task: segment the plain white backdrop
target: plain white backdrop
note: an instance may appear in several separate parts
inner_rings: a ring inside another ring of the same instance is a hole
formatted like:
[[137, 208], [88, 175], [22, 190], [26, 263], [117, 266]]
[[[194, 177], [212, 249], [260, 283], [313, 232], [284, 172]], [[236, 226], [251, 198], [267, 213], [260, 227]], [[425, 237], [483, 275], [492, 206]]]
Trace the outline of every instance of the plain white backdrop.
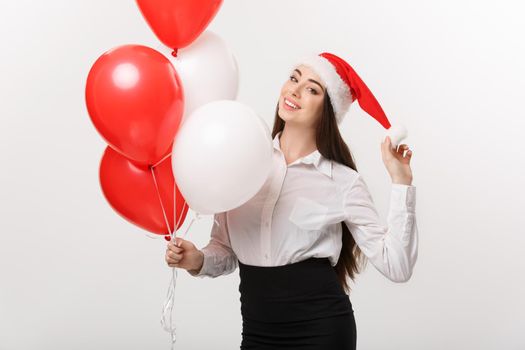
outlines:
[[[238, 61], [240, 73], [239, 100], [253, 107], [271, 127], [281, 85], [288, 77], [289, 64], [305, 52], [330, 51], [348, 60], [376, 96], [391, 120], [406, 124], [409, 135], [405, 141], [414, 151], [412, 166], [417, 193], [417, 217], [420, 236], [419, 257], [412, 279], [402, 285], [388, 281], [371, 264], [359, 275], [350, 297], [355, 311], [358, 349], [525, 349], [525, 305], [525, 230], [523, 212], [525, 205], [523, 145], [525, 86], [524, 4], [519, 1], [384, 1], [260, 1], [226, 0], [209, 28], [228, 42]], [[153, 47], [159, 43], [142, 17], [134, 1], [3, 1], [0, 13], [0, 170], [0, 350], [123, 349], [169, 349], [169, 336], [160, 327], [160, 316], [171, 273], [164, 260], [166, 241], [152, 238], [117, 215], [106, 202], [98, 184], [98, 166], [105, 144], [90, 121], [84, 102], [85, 79], [92, 64], [103, 52], [122, 44], [142, 44]], [[180, 270], [176, 294], [177, 349], [238, 349], [242, 337], [238, 271], [215, 279], [197, 279]], [[340, 128], [371, 190], [378, 209], [386, 224], [391, 181], [381, 159], [380, 142], [384, 129], [354, 103]], [[208, 242], [212, 221], [209, 215], [192, 226], [188, 238], [201, 248]], [[190, 210], [186, 224], [195, 215]]]

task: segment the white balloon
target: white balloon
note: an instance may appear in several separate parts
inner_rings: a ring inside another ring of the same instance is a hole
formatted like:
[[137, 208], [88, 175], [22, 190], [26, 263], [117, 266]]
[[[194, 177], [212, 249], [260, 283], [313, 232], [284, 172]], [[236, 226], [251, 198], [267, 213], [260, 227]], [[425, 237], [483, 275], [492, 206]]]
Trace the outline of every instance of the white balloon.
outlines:
[[200, 214], [213, 214], [236, 208], [250, 199], [259, 191], [266, 180], [271, 169], [273, 150], [271, 133], [264, 120], [249, 107], [237, 101], [227, 100], [220, 100], [208, 103], [196, 109], [182, 124], [175, 138], [172, 151], [172, 166], [177, 185], [190, 208]]
[[164, 54], [173, 64], [182, 82], [185, 99], [185, 111], [183, 116], [183, 120], [188, 116], [197, 108], [205, 104], [213, 101], [226, 99], [233, 100], [237, 99], [239, 81], [238, 70], [238, 65], [236, 59], [224, 40], [218, 35], [208, 29], [200, 35], [190, 46], [178, 50], [177, 57], [172, 56], [172, 49], [162, 45], [157, 45], [157, 50]]

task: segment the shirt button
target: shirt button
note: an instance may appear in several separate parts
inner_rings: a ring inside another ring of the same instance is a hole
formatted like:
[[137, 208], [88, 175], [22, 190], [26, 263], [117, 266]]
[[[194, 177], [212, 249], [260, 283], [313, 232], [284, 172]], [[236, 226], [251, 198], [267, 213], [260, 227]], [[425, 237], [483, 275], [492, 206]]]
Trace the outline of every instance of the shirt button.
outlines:
[[266, 254], [264, 255], [267, 260], [268, 258], [268, 254]]

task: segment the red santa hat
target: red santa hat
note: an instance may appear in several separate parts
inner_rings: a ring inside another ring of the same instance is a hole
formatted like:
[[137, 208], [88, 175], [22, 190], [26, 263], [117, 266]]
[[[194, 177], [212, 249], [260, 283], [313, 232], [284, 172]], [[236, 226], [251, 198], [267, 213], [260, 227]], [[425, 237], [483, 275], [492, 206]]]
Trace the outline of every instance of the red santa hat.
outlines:
[[316, 72], [322, 81], [330, 98], [337, 122], [339, 125], [348, 111], [353, 101], [357, 100], [361, 108], [380, 123], [387, 130], [383, 137], [390, 136], [393, 146], [397, 147], [399, 141], [407, 136], [406, 128], [402, 124], [391, 125], [382, 108], [370, 90], [349, 64], [341, 58], [331, 53], [325, 52], [318, 55], [309, 55], [304, 57], [296, 63], [294, 68], [302, 64], [308, 66]]

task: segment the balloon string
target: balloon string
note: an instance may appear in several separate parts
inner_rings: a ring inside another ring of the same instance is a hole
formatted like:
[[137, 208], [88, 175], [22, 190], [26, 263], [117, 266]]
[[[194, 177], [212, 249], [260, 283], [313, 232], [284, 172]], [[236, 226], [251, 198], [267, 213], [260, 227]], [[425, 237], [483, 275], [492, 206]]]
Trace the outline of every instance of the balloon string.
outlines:
[[171, 156], [171, 153], [169, 153], [156, 163], [155, 164], [151, 166], [153, 168], [157, 166], [165, 160]]
[[154, 169], [154, 167], [151, 167], [151, 171], [157, 194], [160, 204], [163, 215], [168, 231], [168, 233], [172, 234], [172, 230], [169, 224], [163, 203], [161, 197], [156, 179]]
[[[177, 219], [176, 227], [178, 227], [180, 223], [180, 221], [182, 218], [184, 212], [188, 207], [187, 202], [184, 202], [183, 207], [178, 218]], [[175, 196], [176, 198], [176, 195]]]
[[[166, 332], [171, 333], [171, 350], [174, 350], [174, 345], [176, 341], [176, 327], [174, 323], [172, 318], [173, 314], [173, 309], [175, 301], [175, 292], [177, 276], [177, 268], [173, 266], [172, 271], [172, 276], [166, 297], [163, 307], [161, 319], [160, 321], [161, 325]], [[195, 217], [191, 221], [182, 236], [182, 240], [186, 236], [193, 223], [201, 218], [200, 213], [195, 213]]]
[[[173, 321], [173, 310], [175, 302], [175, 291], [178, 274], [178, 269], [175, 267], [172, 268], [172, 274], [163, 308], [161, 320], [161, 325], [165, 331], [171, 334], [171, 350], [173, 350], [177, 339], [176, 336], [176, 326]], [[161, 207], [168, 231], [173, 242], [179, 246], [176, 241], [177, 229], [188, 204], [185, 201], [181, 211], [176, 221], [175, 226], [173, 231], [171, 230], [164, 205], [163, 205], [159, 190], [154, 171], [155, 165], [151, 167], [153, 178]], [[182, 236], [183, 240], [193, 223], [196, 219], [195, 218], [200, 219], [199, 213], [196, 213], [196, 215], [192, 220]], [[175, 183], [174, 192], [174, 211], [176, 214], [176, 185]], [[157, 163], [158, 164], [168, 157], [165, 157], [164, 159]]]
[[[173, 324], [172, 317], [174, 301], [174, 292], [176, 284], [177, 274], [176, 268], [172, 268], [172, 274], [170, 284], [167, 295], [163, 311], [163, 315], [161, 320], [161, 324], [165, 330], [171, 334], [171, 349], [174, 350], [174, 345], [176, 341], [175, 325]], [[154, 164], [151, 168], [150, 167], [155, 187], [165, 222], [168, 232], [173, 240], [176, 235], [176, 231], [177, 227], [175, 224], [175, 229], [173, 232], [170, 226], [168, 221], [166, 212], [161, 198], [159, 189], [158, 184], [156, 180], [154, 169], [155, 165]], [[165, 316], [169, 309], [169, 327], [166, 323]], [[176, 203], [174, 203], [174, 211], [176, 212]], [[174, 195], [174, 202], [176, 199]], [[162, 160], [161, 161], [156, 164], [159, 164]]]
[[[176, 326], [173, 321], [173, 310], [175, 302], [175, 291], [178, 274], [178, 269], [173, 266], [169, 286], [163, 308], [160, 322], [163, 329], [171, 335], [171, 350], [174, 350], [175, 343], [177, 339], [176, 334]], [[177, 229], [185, 211], [188, 206], [187, 202], [185, 202], [179, 215], [176, 219], [173, 231], [170, 227], [165, 208], [163, 204], [155, 174], [154, 167], [170, 156], [168, 155], [151, 167], [151, 170], [155, 186], [167, 228], [173, 242], [180, 247], [181, 241], [178, 245], [176, 241]], [[195, 221], [201, 218], [200, 213], [195, 213], [195, 217], [193, 218], [181, 238], [184, 239]], [[174, 211], [176, 215], [176, 185], [175, 183], [174, 192]]]
[[[155, 164], [151, 166], [151, 169], [157, 193], [166, 224], [167, 222], [168, 222], [166, 218], [167, 214], [165, 212], [158, 188], [158, 187], [153, 169], [169, 157], [172, 154], [170, 153], [163, 158]], [[187, 210], [188, 206], [186, 202], [184, 202], [183, 207], [176, 221], [176, 224], [174, 230], [175, 232], [179, 225], [185, 211]], [[164, 238], [164, 235], [160, 235], [156, 234], [152, 235], [146, 232], [145, 231], [144, 235], [149, 238], [154, 239]], [[174, 186], [174, 211], [176, 214], [176, 190]], [[170, 226], [167, 223], [168, 230], [172, 239], [173, 239], [172, 231]]]

